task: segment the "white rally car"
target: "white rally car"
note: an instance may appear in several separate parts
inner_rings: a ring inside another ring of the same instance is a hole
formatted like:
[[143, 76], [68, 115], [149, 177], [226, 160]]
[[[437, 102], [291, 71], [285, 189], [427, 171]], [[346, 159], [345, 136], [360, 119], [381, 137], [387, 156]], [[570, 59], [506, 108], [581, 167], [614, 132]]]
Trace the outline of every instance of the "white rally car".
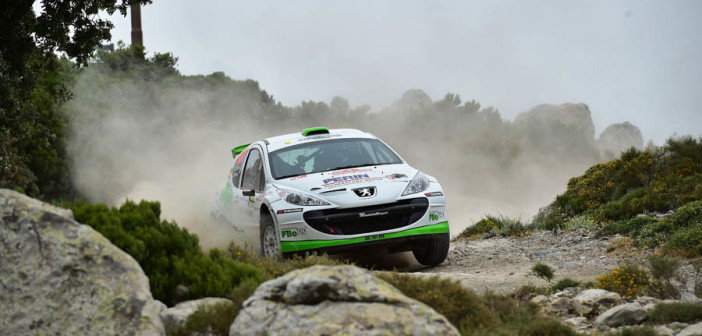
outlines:
[[232, 149], [234, 163], [225, 186], [217, 195], [213, 215], [222, 221], [230, 223], [242, 231], [255, 230], [261, 243], [261, 253], [265, 256], [310, 252], [335, 252], [360, 246], [381, 244], [388, 247], [389, 252], [412, 251], [418, 262], [424, 265], [437, 265], [445, 260], [449, 247], [449, 227], [443, 191], [438, 181], [410, 166], [386, 144], [371, 134], [353, 129], [331, 129], [316, 127], [297, 133], [274, 137]]

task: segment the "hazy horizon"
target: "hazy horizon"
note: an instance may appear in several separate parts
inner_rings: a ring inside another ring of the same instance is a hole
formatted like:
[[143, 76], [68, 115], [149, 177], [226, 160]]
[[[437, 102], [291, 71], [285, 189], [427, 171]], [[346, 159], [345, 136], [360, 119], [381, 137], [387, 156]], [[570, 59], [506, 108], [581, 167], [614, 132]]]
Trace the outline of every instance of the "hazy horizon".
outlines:
[[[465, 3], [442, 1], [427, 3], [418, 1], [346, 2], [305, 1], [292, 3], [271, 1], [249, 2], [212, 1], [196, 3], [179, 0], [156, 1], [142, 9], [144, 43], [148, 51], [173, 52], [179, 59], [178, 67], [183, 74], [205, 74], [221, 71], [236, 79], [252, 78], [284, 105], [293, 106], [304, 100], [329, 101], [337, 95], [347, 98], [353, 106], [369, 104], [377, 111], [390, 104], [408, 89], [420, 88], [436, 100], [448, 92], [459, 94], [465, 100], [475, 99], [485, 106], [495, 106], [508, 120], [538, 104], [585, 103], [590, 106], [598, 135], [609, 124], [629, 121], [641, 128], [645, 140], [653, 139], [658, 145], [674, 133], [700, 136], [702, 122], [697, 91], [702, 87], [702, 37], [697, 33], [702, 26], [698, 18], [702, 11], [702, 1], [625, 1], [603, 2], [571, 1], [481, 1]], [[130, 19], [114, 16], [113, 41], [130, 41]]]

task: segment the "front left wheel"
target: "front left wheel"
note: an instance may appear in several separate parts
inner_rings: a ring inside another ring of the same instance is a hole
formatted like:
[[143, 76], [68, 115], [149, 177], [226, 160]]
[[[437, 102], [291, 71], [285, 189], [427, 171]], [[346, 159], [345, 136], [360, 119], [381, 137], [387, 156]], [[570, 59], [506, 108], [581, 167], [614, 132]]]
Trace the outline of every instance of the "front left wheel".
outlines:
[[428, 239], [424, 240], [421, 245], [415, 246], [412, 250], [413, 254], [419, 263], [426, 266], [433, 266], [441, 264], [446, 259], [449, 250], [450, 238], [448, 233], [444, 233]]
[[261, 219], [260, 230], [261, 250], [261, 254], [265, 257], [278, 257], [280, 254], [280, 244], [277, 237], [278, 236], [273, 219], [270, 215], [263, 215]]

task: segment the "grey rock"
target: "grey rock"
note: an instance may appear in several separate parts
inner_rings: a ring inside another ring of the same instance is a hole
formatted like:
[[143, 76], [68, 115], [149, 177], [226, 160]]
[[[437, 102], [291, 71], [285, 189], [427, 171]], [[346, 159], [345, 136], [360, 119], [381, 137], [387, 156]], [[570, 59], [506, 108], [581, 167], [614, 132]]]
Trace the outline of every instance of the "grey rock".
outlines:
[[405, 296], [398, 290], [375, 276], [368, 271], [354, 266], [323, 266], [319, 265], [294, 271], [260, 285], [252, 296], [244, 302], [243, 307], [230, 329], [230, 335], [303, 335], [307, 336], [340, 334], [353, 335], [397, 335], [401, 334], [458, 335], [458, 331], [442, 316], [426, 305]]
[[569, 298], [565, 297], [561, 297], [551, 302], [550, 311], [559, 315], [564, 316], [570, 313], [575, 311], [575, 307], [574, 301]]
[[158, 314], [158, 307], [155, 303], [150, 292], [148, 279], [136, 261], [90, 227], [74, 221], [70, 212], [32, 199], [19, 193], [5, 189], [0, 189], [0, 294], [0, 329], [4, 335], [52, 334], [73, 335], [102, 334], [139, 335], [164, 335], [164, 329]]
[[596, 318], [595, 322], [595, 326], [617, 327], [621, 326], [634, 325], [638, 324], [644, 321], [647, 315], [647, 312], [641, 304], [634, 302], [616, 306], [607, 310]]
[[579, 315], [584, 316], [594, 316], [605, 310], [622, 302], [621, 296], [619, 294], [601, 289], [589, 289], [581, 292], [572, 299], [576, 305], [576, 310]]
[[621, 152], [632, 147], [639, 149], [643, 149], [643, 138], [640, 129], [634, 125], [628, 122], [613, 124], [607, 127], [600, 135], [596, 143], [599, 150], [609, 159], [611, 159], [619, 156]]
[[162, 312], [168, 308], [164, 303], [158, 300], [154, 300], [154, 304], [157, 306], [157, 310], [159, 313]]
[[199, 309], [212, 306], [219, 304], [233, 304], [230, 300], [221, 298], [205, 298], [201, 299], [188, 301], [178, 303], [174, 307], [166, 309], [160, 313], [160, 316], [166, 329], [167, 330], [178, 327], [183, 326], [189, 317]]
[[660, 302], [661, 300], [659, 299], [647, 296], [640, 296], [642, 297], [637, 297], [634, 301], [639, 303], [645, 306], [645, 305], [652, 304], [656, 304]]
[[544, 104], [535, 106], [527, 112], [521, 113], [515, 117], [514, 123], [518, 125], [540, 123], [559, 123], [564, 125], [573, 127], [575, 131], [583, 136], [583, 139], [594, 142], [595, 127], [591, 117], [591, 112], [586, 104], [577, 104], [565, 103], [567, 104], [554, 105]]
[[573, 317], [565, 320], [566, 323], [572, 326], [577, 330], [581, 331], [590, 327], [587, 318], [583, 317]]
[[702, 302], [702, 299], [698, 298], [695, 294], [688, 292], [683, 292], [681, 295], [681, 301], [691, 303], [698, 303]]
[[681, 330], [676, 336], [702, 336], [702, 322], [693, 325], [691, 325]]
[[549, 302], [549, 298], [544, 295], [538, 295], [536, 296], [530, 300], [530, 302], [538, 304], [544, 304]]
[[654, 326], [655, 331], [659, 334], [663, 336], [671, 336], [675, 335], [675, 331], [671, 329], [666, 326], [662, 325], [656, 325], [658, 326]]
[[577, 288], [575, 287], [567, 287], [567, 288], [554, 294], [552, 295], [555, 297], [566, 297], [571, 298], [577, 294]]

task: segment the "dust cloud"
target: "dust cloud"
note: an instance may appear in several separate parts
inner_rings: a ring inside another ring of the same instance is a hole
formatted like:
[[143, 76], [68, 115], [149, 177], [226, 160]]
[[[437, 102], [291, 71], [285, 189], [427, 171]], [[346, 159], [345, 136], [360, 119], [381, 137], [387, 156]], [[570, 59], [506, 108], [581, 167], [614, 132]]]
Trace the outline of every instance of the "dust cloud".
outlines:
[[218, 72], [208, 76], [173, 76], [158, 80], [146, 80], [138, 73], [112, 80], [109, 72], [96, 64], [77, 76], [73, 85], [74, 99], [64, 107], [71, 121], [68, 146], [71, 159], [73, 181], [84, 197], [91, 201], [117, 206], [126, 199], [161, 201], [163, 218], [171, 219], [199, 236], [205, 247], [224, 246], [237, 235], [234, 230], [211, 219], [210, 215], [216, 192], [224, 186], [232, 161], [230, 148], [271, 136], [300, 131], [306, 127], [323, 125], [332, 128], [354, 127], [369, 131], [387, 142], [412, 165], [440, 180], [447, 197], [452, 236], [487, 214], [498, 214], [521, 218], [526, 221], [564, 189], [569, 178], [583, 173], [586, 168], [600, 159], [591, 136], [579, 137], [579, 125], [568, 125], [556, 120], [532, 129], [526, 124], [504, 120], [496, 109], [481, 107], [476, 101], [462, 102], [456, 94], [435, 101], [419, 90], [411, 90], [390, 106], [372, 112], [368, 106], [351, 107], [345, 99], [336, 97], [332, 102], [302, 102], [299, 106], [286, 107], [277, 102], [253, 81], [235, 81]]

